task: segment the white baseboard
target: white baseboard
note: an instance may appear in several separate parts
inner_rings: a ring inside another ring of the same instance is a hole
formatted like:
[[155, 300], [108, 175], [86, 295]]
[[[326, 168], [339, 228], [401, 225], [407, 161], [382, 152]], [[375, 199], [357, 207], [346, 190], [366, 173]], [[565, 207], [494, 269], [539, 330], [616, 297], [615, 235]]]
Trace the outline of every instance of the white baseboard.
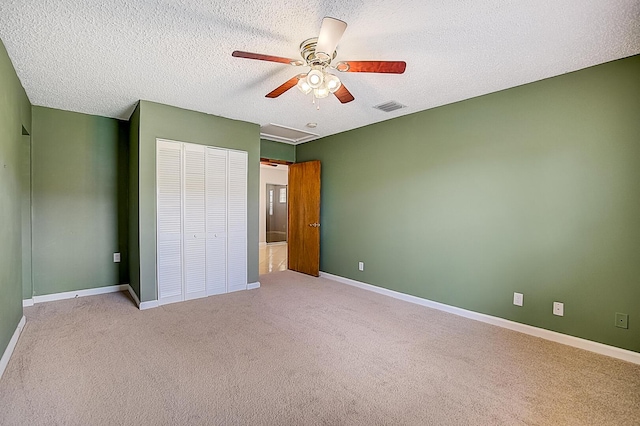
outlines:
[[137, 295], [129, 283], [127, 286], [127, 288], [128, 292], [134, 301], [136, 305], [136, 306], [140, 308], [141, 303]]
[[472, 311], [414, 296], [379, 287], [347, 278], [342, 277], [324, 272], [320, 272], [321, 277], [401, 300], [439, 310], [486, 323], [516, 331], [559, 343], [619, 359], [640, 365], [640, 353], [556, 332]]
[[149, 309], [156, 308], [160, 306], [158, 301], [157, 300], [153, 300], [153, 301], [140, 302], [139, 307], [140, 310], [144, 310]]
[[[40, 296], [34, 296], [33, 299], [27, 299], [23, 300], [23, 307], [30, 306], [40, 303], [86, 296], [96, 295], [124, 291], [128, 291], [134, 301], [140, 310], [144, 310], [154, 308], [160, 306], [157, 300], [141, 302], [135, 292], [129, 284], [123, 284], [98, 288], [51, 294]], [[229, 289], [229, 292], [241, 291], [242, 290], [256, 289], [260, 287], [259, 281], [254, 283], [250, 283], [244, 286], [240, 286]]]
[[[213, 294], [208, 294], [206, 297], [214, 296], [218, 294], [224, 294], [229, 293], [246, 290], [256, 289], [260, 287], [260, 282], [249, 283], [249, 284], [240, 286], [230, 287], [228, 291], [223, 291], [219, 293]], [[161, 305], [159, 303], [157, 300], [145, 302], [139, 302], [138, 298], [134, 296], [134, 299], [138, 305], [140, 310], [155, 308]], [[168, 303], [174, 303], [181, 302], [183, 301], [177, 299]], [[130, 294], [134, 290], [130, 289]], [[167, 304], [166, 302], [162, 304]]]
[[90, 289], [74, 291], [38, 296], [34, 296], [33, 299], [27, 299], [23, 300], [23, 307], [33, 306], [35, 304], [46, 302], [68, 299], [80, 297], [104, 294], [125, 291], [127, 290], [140, 310], [158, 307], [158, 301], [140, 302], [135, 292], [129, 284], [122, 284], [120, 285], [116, 285]]
[[21, 333], [26, 323], [26, 319], [25, 316], [22, 316], [12, 337], [0, 360], [0, 380], [7, 366], [16, 346]]
[[54, 301], [96, 295], [118, 292], [127, 290], [129, 286], [128, 284], [122, 284], [120, 285], [115, 285], [89, 289], [57, 293], [47, 295], [35, 296], [33, 298], [33, 304]]

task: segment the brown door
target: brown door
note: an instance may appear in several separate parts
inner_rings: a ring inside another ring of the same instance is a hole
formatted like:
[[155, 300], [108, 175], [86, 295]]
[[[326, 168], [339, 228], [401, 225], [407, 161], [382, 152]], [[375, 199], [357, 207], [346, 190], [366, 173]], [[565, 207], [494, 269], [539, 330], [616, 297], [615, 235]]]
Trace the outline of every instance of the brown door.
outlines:
[[288, 188], [289, 192], [288, 239], [288, 269], [319, 277], [320, 235], [320, 176], [321, 168], [320, 161], [310, 161], [289, 165]]

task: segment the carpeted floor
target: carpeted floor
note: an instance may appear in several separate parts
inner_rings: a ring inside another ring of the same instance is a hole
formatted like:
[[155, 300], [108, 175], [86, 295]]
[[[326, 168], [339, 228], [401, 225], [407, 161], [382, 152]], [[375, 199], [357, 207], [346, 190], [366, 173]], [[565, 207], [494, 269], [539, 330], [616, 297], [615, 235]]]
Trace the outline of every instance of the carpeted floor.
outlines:
[[124, 292], [48, 303], [24, 309], [28, 322], [0, 384], [0, 425], [111, 425], [120, 424], [383, 425], [515, 424], [640, 425], [640, 366], [572, 348], [329, 281], [286, 271], [261, 276], [262, 288], [139, 311]]

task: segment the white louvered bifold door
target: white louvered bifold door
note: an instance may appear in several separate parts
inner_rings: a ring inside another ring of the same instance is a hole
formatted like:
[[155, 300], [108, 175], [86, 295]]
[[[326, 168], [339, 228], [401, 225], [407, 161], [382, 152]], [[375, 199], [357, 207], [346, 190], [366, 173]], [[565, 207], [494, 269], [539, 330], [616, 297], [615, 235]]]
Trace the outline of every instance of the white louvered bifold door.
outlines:
[[228, 270], [228, 281], [227, 292], [247, 289], [247, 167], [248, 153], [238, 151], [229, 151], [228, 192], [228, 260], [227, 264]]
[[207, 148], [206, 152], [206, 191], [207, 233], [207, 295], [213, 295], [227, 292], [227, 193], [228, 151], [223, 149]]
[[184, 220], [183, 224], [184, 264], [184, 278], [185, 300], [197, 298], [206, 296], [206, 231], [205, 222], [206, 218], [205, 205], [205, 147], [200, 145], [184, 144]]
[[158, 300], [160, 304], [169, 303], [183, 300], [183, 293], [182, 244], [182, 155], [182, 144], [163, 141], [157, 141], [157, 266]]

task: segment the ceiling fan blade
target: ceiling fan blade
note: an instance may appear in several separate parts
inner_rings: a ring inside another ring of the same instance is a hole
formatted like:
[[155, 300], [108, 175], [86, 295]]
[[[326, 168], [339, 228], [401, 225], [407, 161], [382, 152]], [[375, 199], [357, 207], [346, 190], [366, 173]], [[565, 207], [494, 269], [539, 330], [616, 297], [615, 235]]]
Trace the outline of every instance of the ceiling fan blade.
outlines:
[[297, 75], [292, 78], [266, 95], [265, 97], [270, 98], [275, 98], [281, 95], [293, 87], [297, 84], [300, 77], [300, 75]]
[[406, 62], [402, 61], [341, 61], [336, 66], [336, 70], [343, 72], [358, 72], [381, 73], [388, 73], [401, 74], [405, 72], [406, 66]]
[[316, 55], [319, 53], [323, 53], [331, 57], [337, 46], [339, 41], [346, 29], [347, 25], [345, 22], [331, 17], [325, 17], [323, 19], [316, 47]]
[[344, 85], [343, 83], [341, 86], [334, 94], [342, 104], [347, 103], [353, 101], [354, 99], [353, 95], [349, 92]]
[[267, 61], [294, 65], [298, 66], [303, 64], [303, 61], [293, 59], [275, 56], [259, 54], [255, 53], [239, 51], [234, 51], [231, 56], [235, 57]]

